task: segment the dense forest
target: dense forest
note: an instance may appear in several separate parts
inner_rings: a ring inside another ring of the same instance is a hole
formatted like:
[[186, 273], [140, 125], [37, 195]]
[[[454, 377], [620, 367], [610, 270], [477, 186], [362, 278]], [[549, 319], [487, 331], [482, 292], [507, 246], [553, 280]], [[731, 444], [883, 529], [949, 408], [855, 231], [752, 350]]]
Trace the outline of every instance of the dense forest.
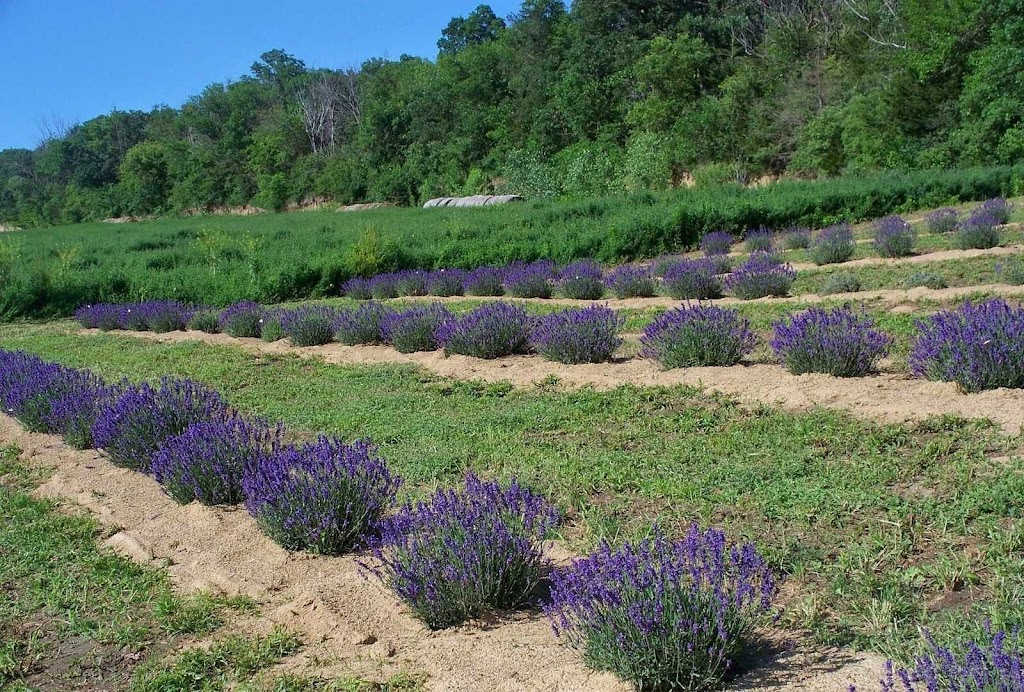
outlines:
[[1024, 148], [1024, 0], [574, 0], [525, 0], [518, 14], [502, 20], [486, 5], [451, 21], [441, 34], [436, 58], [369, 59], [357, 69], [313, 69], [282, 49], [266, 52], [239, 81], [211, 85], [177, 109], [164, 106], [149, 111], [116, 111], [70, 127], [54, 128], [36, 148], [0, 150], [0, 223], [28, 226], [249, 204], [272, 210], [318, 197], [340, 202], [379, 201], [414, 204], [439, 195], [511, 190], [532, 197], [573, 197], [727, 181], [747, 182], [764, 175], [828, 176], [882, 169], [946, 168], [1019, 162]]

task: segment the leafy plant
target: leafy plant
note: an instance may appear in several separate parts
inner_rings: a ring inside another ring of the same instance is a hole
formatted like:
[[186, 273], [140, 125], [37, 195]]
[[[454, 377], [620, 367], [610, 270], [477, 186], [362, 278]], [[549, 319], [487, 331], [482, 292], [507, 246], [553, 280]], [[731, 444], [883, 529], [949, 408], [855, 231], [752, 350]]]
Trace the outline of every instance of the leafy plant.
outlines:
[[946, 279], [943, 275], [936, 272], [928, 271], [919, 271], [908, 276], [904, 283], [903, 287], [908, 290], [913, 288], [924, 287], [935, 290], [943, 289], [948, 287], [948, 283]]
[[747, 232], [744, 237], [744, 244], [746, 249], [749, 253], [760, 252], [772, 252], [775, 248], [775, 236], [772, 230], [765, 227], [760, 227]]
[[895, 258], [908, 256], [912, 254], [916, 238], [916, 233], [911, 225], [899, 216], [893, 215], [876, 220], [873, 225], [874, 235], [873, 247], [881, 257]]
[[320, 305], [307, 305], [281, 311], [279, 317], [281, 328], [293, 345], [302, 347], [320, 345], [333, 342], [339, 316], [338, 311], [331, 307]]
[[808, 249], [809, 256], [814, 263], [818, 265], [841, 263], [849, 260], [855, 255], [856, 247], [853, 231], [849, 224], [839, 224], [822, 229], [814, 236]]
[[236, 338], [247, 337], [256, 338], [260, 336], [265, 307], [257, 303], [250, 301], [242, 301], [231, 305], [221, 312], [218, 318], [220, 329], [223, 333]]
[[725, 255], [729, 253], [735, 240], [731, 233], [724, 231], [715, 231], [706, 234], [701, 240], [700, 247], [705, 256]]
[[187, 329], [195, 331], [200, 331], [211, 334], [215, 334], [220, 332], [220, 326], [217, 312], [210, 309], [197, 309], [191, 315], [188, 322]]
[[960, 214], [955, 208], [945, 207], [933, 211], [926, 215], [925, 220], [926, 227], [931, 233], [938, 234], [944, 234], [949, 233], [957, 229], [960, 219]]
[[736, 311], [709, 305], [694, 305], [667, 311], [648, 326], [641, 337], [642, 356], [655, 360], [666, 369], [703, 366], [725, 366], [737, 364], [742, 357], [750, 353], [756, 344], [756, 337], [747, 320], [740, 317]]
[[849, 272], [840, 272], [831, 274], [821, 290], [822, 295], [828, 295], [842, 293], [859, 292], [862, 287], [861, 281], [857, 275]]

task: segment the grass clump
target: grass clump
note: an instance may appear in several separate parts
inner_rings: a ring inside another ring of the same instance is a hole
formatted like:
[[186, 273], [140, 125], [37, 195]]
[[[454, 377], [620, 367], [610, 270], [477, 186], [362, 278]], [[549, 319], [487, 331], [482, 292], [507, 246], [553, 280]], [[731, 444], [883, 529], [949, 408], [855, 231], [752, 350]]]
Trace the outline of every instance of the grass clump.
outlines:
[[860, 278], [855, 274], [848, 272], [838, 272], [830, 275], [824, 285], [820, 290], [821, 294], [826, 295], [857, 292], [861, 291], [862, 285]]

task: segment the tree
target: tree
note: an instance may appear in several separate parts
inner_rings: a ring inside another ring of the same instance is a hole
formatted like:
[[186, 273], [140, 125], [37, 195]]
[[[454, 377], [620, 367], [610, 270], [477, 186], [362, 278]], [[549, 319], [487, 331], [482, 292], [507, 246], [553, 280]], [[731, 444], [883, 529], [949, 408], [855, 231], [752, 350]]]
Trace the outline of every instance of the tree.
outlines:
[[452, 19], [442, 33], [442, 37], [438, 42], [439, 55], [450, 55], [458, 53], [470, 46], [479, 45], [497, 39], [506, 26], [505, 21], [496, 16], [490, 6], [481, 4], [466, 17], [457, 17]]

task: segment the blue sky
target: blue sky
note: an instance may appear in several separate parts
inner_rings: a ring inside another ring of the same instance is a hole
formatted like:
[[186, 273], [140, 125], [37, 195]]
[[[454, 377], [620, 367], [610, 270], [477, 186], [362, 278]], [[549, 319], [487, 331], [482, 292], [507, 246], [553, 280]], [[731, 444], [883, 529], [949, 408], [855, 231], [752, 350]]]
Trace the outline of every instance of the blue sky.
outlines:
[[[209, 83], [239, 78], [264, 51], [281, 47], [313, 67], [355, 67], [370, 56], [397, 58], [404, 53], [434, 58], [439, 35], [452, 17], [467, 14], [483, 0], [378, 0], [374, 1], [310, 0], [303, 2], [257, 0], [0, 0], [0, 148], [36, 146], [41, 120], [54, 117], [80, 122], [115, 108], [147, 110], [158, 104], [178, 106]], [[488, 3], [500, 17], [518, 10], [519, 1], [497, 0]]]

